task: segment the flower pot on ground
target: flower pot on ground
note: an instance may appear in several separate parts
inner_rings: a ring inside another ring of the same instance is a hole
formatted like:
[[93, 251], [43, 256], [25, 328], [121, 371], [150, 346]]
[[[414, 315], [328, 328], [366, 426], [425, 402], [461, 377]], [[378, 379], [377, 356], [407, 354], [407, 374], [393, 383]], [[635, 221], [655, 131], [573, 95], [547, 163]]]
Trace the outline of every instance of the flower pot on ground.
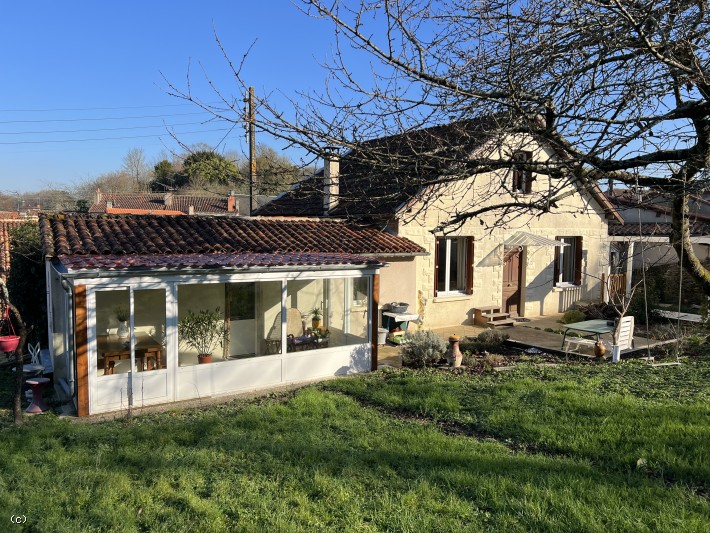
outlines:
[[598, 340], [594, 345], [594, 354], [598, 357], [603, 357], [606, 353], [606, 347], [602, 341]]
[[224, 337], [224, 318], [218, 307], [213, 311], [205, 309], [196, 312], [190, 311], [178, 322], [178, 328], [180, 343], [186, 344], [198, 352], [198, 363], [210, 363], [213, 350], [222, 344]]
[[449, 365], [455, 368], [460, 367], [462, 362], [462, 354], [459, 347], [460, 339], [459, 335], [453, 335], [449, 337], [449, 346], [446, 352], [446, 358]]

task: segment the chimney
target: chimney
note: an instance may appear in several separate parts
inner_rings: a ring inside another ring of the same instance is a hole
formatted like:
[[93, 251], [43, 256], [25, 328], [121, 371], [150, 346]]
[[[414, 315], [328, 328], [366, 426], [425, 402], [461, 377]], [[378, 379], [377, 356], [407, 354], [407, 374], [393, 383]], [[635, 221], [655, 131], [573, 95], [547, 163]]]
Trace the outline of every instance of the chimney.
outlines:
[[107, 200], [106, 205], [106, 207], [107, 211], [113, 208], [113, 202], [111, 200]]
[[173, 196], [174, 196], [173, 192], [166, 192], [164, 196], [164, 205], [167, 207], [172, 206], [173, 200]]
[[238, 210], [237, 199], [235, 192], [235, 191], [231, 190], [227, 199], [227, 210], [228, 212], [238, 214]]
[[194, 215], [195, 213], [195, 209], [193, 205], [190, 205], [188, 208], [188, 215]]
[[338, 202], [339, 188], [339, 160], [336, 148], [326, 148], [326, 152], [324, 157], [323, 180], [323, 202], [324, 214], [326, 214], [336, 206]]
[[97, 188], [96, 193], [96, 198], [95, 203], [100, 203], [102, 199], [102, 194], [100, 188]]

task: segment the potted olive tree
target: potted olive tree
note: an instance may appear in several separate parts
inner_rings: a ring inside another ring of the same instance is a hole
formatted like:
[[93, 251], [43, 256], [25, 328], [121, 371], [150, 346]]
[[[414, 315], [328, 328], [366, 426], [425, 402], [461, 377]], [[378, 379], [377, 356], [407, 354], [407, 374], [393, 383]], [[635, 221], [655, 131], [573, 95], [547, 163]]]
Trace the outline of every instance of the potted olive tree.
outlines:
[[196, 313], [191, 310], [179, 321], [178, 326], [180, 341], [195, 349], [198, 354], [198, 362], [201, 364], [212, 362], [212, 352], [217, 346], [222, 344], [224, 337], [224, 323], [222, 315], [218, 307], [213, 311], [203, 309]]

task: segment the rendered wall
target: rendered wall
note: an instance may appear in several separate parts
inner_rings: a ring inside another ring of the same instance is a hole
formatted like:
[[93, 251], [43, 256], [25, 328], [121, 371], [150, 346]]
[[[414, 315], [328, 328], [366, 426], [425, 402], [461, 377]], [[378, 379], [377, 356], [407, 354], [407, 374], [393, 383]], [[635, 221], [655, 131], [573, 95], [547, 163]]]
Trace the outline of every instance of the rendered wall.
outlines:
[[[416, 257], [416, 290], [421, 289], [428, 300], [425, 318], [425, 327], [440, 327], [473, 322], [472, 307], [502, 305], [503, 253], [503, 241], [518, 230], [550, 238], [566, 236], [583, 236], [582, 286], [563, 289], [553, 288], [554, 247], [526, 247], [523, 253], [522, 300], [522, 315], [531, 317], [562, 312], [577, 300], [599, 298], [601, 274], [608, 272], [608, 230], [604, 212], [587, 192], [575, 192], [557, 203], [550, 212], [535, 216], [528, 214], [505, 214], [493, 211], [468, 220], [446, 236], [474, 236], [474, 250], [473, 295], [434, 297], [434, 270], [435, 238], [430, 231], [458, 213], [514, 199], [510, 194], [492, 194], [503, 180], [511, 180], [509, 171], [481, 174], [451, 185], [426, 206], [422, 204], [413, 206], [414, 220], [399, 224], [398, 234], [420, 244], [430, 253], [427, 257]], [[530, 198], [543, 198], [550, 185], [547, 176], [537, 175]], [[544, 161], [550, 156], [542, 150], [534, 148], [534, 160]], [[389, 292], [391, 280], [385, 278], [385, 268], [382, 277], [383, 293]], [[570, 192], [575, 190], [572, 185], [566, 185]], [[522, 201], [529, 195], [521, 195]]]

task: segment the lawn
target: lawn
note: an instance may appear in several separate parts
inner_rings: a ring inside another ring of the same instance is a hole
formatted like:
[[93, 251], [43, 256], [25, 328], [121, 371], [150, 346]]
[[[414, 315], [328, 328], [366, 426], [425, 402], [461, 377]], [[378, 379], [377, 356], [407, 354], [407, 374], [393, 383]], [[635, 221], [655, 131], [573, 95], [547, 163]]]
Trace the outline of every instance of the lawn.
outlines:
[[710, 531], [710, 359], [696, 358], [679, 367], [650, 368], [639, 363], [600, 366], [574, 365], [554, 368], [520, 367], [514, 371], [476, 376], [437, 371], [389, 371], [335, 380], [280, 395], [99, 423], [75, 422], [46, 415], [31, 418], [24, 428], [11, 427], [7, 412], [0, 433], [0, 506], [7, 521], [12, 514], [27, 515], [27, 531], [188, 531], [265, 530], [424, 531], [477, 530], [522, 531]]

